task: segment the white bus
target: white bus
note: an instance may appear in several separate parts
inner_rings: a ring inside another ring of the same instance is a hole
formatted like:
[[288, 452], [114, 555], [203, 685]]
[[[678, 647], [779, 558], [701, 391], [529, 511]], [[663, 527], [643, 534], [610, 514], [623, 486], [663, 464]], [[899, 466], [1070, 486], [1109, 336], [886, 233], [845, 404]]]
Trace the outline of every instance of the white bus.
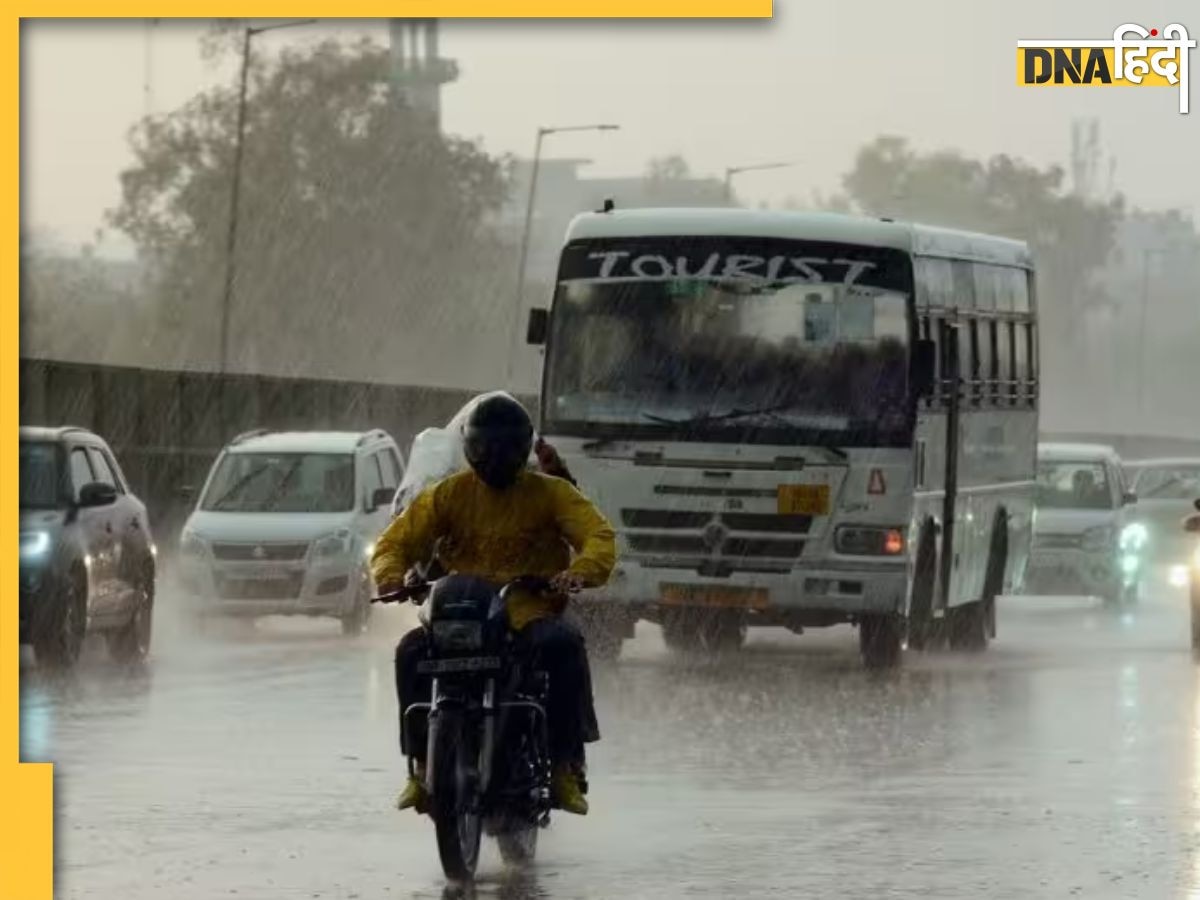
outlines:
[[582, 214], [568, 228], [551, 309], [532, 311], [527, 340], [546, 346], [538, 421], [588, 495], [595, 498], [618, 530], [620, 561], [604, 596], [583, 609], [591, 637], [626, 638], [639, 618], [660, 623], [669, 646], [685, 649], [739, 646], [750, 624], [794, 629], [856, 623], [866, 664], [893, 666], [903, 646], [918, 647], [944, 639], [956, 648], [983, 648], [995, 631], [995, 597], [1021, 581], [1031, 540], [1038, 412], [1037, 341], [1032, 262], [1023, 242], [871, 218], [759, 211], [642, 209]]

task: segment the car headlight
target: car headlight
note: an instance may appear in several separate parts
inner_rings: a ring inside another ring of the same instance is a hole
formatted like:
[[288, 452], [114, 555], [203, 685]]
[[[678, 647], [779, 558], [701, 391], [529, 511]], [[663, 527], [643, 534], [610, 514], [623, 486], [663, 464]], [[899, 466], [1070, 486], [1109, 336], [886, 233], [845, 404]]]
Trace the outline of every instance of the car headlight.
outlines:
[[313, 552], [316, 558], [332, 558], [344, 556], [349, 552], [352, 540], [351, 533], [345, 529], [320, 538], [314, 543]]
[[1098, 526], [1085, 530], [1082, 534], [1081, 539], [1082, 547], [1087, 550], [1098, 550], [1107, 548], [1111, 543], [1113, 534], [1112, 529], [1108, 526]]
[[483, 630], [482, 623], [475, 621], [445, 620], [447, 621], [434, 621], [431, 626], [431, 632], [435, 645], [441, 649], [449, 651], [470, 650], [478, 650], [482, 648], [483, 642]]
[[32, 531], [20, 533], [20, 559], [26, 561], [40, 560], [48, 554], [51, 546], [50, 534], [45, 531]]
[[198, 535], [186, 529], [181, 535], [180, 540], [180, 553], [182, 557], [195, 559], [203, 557], [207, 555], [208, 549], [206, 543]]
[[1119, 545], [1122, 551], [1128, 553], [1138, 553], [1144, 548], [1148, 541], [1149, 535], [1147, 528], [1141, 522], [1133, 522], [1123, 527], [1119, 540]]

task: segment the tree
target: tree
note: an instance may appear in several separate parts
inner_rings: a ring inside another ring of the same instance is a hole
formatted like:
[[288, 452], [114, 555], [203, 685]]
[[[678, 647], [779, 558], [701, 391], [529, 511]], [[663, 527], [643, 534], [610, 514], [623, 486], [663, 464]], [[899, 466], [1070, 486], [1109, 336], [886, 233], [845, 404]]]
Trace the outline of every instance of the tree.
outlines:
[[[452, 325], [482, 287], [494, 280], [500, 249], [482, 223], [506, 196], [505, 166], [469, 141], [443, 136], [401, 107], [388, 88], [388, 52], [366, 39], [350, 45], [331, 41], [266, 57], [256, 49], [248, 92], [230, 344], [230, 368], [323, 375], [404, 379], [408, 373], [396, 372], [397, 341], [440, 324]], [[144, 261], [157, 273], [160, 326], [175, 346], [178, 363], [212, 367], [217, 355], [237, 112], [235, 86], [206, 90], [176, 111], [142, 121], [130, 135], [136, 163], [121, 175], [122, 200], [108, 220], [136, 242]], [[209, 37], [207, 53], [229, 53], [233, 46], [226, 29]]]
[[[1081, 338], [1080, 320], [1110, 302], [1097, 277], [1114, 246], [1116, 230], [1123, 217], [1123, 199], [1094, 200], [1066, 191], [1061, 167], [1041, 169], [1001, 153], [981, 162], [948, 150], [921, 155], [913, 151], [902, 137], [883, 136], [863, 148], [842, 183], [853, 206], [866, 213], [997, 234], [1028, 241], [1038, 263], [1044, 347], [1059, 347]], [[1052, 381], [1069, 373], [1082, 361], [1085, 348], [1078, 346], [1046, 356], [1044, 367]]]

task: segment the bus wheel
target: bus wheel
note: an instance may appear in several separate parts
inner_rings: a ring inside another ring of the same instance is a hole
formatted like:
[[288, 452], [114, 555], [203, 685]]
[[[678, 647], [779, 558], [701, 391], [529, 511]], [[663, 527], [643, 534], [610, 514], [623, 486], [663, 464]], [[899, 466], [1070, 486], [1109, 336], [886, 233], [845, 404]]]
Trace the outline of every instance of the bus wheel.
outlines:
[[865, 666], [872, 669], [888, 669], [899, 665], [904, 631], [901, 620], [897, 615], [864, 615], [859, 624], [859, 638], [861, 655]]

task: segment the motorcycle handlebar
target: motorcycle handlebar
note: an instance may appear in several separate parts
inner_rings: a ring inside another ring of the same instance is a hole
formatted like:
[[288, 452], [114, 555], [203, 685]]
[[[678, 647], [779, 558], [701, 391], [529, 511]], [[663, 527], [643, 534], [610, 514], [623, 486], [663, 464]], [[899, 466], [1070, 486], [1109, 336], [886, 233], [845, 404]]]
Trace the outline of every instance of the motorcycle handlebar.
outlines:
[[[502, 599], [506, 598], [510, 590], [514, 588], [521, 588], [539, 594], [555, 593], [549, 579], [539, 576], [532, 576], [526, 575], [515, 578], [501, 587], [499, 593]], [[401, 603], [418, 597], [426, 593], [433, 584], [433, 581], [423, 581], [416, 584], [406, 585], [396, 590], [385, 593], [371, 599], [371, 603]]]

